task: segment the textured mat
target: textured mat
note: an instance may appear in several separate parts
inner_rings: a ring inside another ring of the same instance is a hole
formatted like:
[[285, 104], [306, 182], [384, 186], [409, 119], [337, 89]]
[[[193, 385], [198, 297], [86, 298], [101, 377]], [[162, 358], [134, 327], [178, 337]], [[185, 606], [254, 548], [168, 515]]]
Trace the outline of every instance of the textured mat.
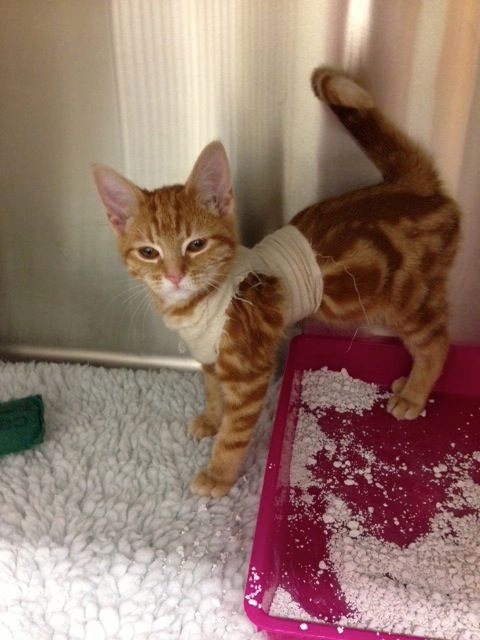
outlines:
[[254, 527], [275, 395], [273, 388], [241, 478], [229, 495], [217, 500], [191, 496], [188, 487], [193, 474], [207, 462], [212, 440], [195, 441], [186, 433], [186, 421], [200, 410], [204, 399], [199, 374], [165, 370], [157, 372], [104, 369], [77, 365], [0, 363], [0, 401], [40, 392], [45, 402], [46, 441], [33, 450], [0, 459], [0, 640], [104, 640], [248, 640], [259, 637], [243, 613], [243, 586]]

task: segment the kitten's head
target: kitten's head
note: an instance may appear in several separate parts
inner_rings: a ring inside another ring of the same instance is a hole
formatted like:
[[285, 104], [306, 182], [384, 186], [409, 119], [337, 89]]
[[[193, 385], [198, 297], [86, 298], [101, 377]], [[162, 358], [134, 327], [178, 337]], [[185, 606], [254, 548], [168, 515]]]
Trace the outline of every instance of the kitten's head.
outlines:
[[227, 276], [235, 255], [236, 245], [236, 235], [231, 178], [227, 156], [221, 143], [213, 142], [202, 151], [185, 185], [178, 185], [157, 189], [151, 192], [138, 187], [108, 167], [94, 164], [93, 171], [98, 191], [106, 209], [108, 218], [117, 238], [120, 251], [128, 270], [133, 276], [146, 282], [166, 310], [184, 304], [193, 298], [203, 295], [215, 289]]

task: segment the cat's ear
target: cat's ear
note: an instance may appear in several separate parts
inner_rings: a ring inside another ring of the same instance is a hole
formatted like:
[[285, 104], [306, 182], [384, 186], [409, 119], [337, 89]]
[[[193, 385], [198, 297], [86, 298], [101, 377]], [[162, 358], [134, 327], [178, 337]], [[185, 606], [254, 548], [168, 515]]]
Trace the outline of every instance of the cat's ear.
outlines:
[[106, 209], [107, 215], [113, 230], [118, 234], [123, 234], [127, 224], [135, 215], [138, 210], [139, 205], [143, 200], [143, 195], [140, 189], [128, 180], [106, 165], [98, 164], [94, 164], [92, 167], [93, 174], [99, 195]]
[[223, 145], [219, 141], [214, 141], [205, 147], [198, 158], [186, 183], [186, 190], [195, 193], [200, 205], [219, 215], [234, 215], [234, 204], [230, 169], [228, 159]]

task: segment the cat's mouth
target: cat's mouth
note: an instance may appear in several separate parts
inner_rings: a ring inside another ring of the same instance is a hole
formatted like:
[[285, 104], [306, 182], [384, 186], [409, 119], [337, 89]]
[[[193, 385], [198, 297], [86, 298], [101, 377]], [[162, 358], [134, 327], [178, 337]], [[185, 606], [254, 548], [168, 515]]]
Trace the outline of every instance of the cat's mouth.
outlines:
[[208, 294], [218, 289], [219, 285], [218, 273], [211, 277], [208, 273], [204, 273], [202, 279], [197, 279], [188, 274], [180, 281], [172, 282], [164, 277], [160, 277], [153, 278], [147, 277], [146, 281], [149, 287], [157, 297], [161, 299], [165, 307], [173, 307], [178, 304], [182, 304], [200, 294]]
[[168, 291], [163, 291], [161, 295], [166, 302], [171, 302], [182, 301], [187, 299], [198, 293], [198, 289], [193, 289], [180, 286], [180, 287], [172, 289]]
[[150, 282], [148, 283], [150, 287], [157, 296], [162, 299], [167, 306], [172, 306], [178, 303], [183, 302], [199, 293], [200, 288], [187, 280], [187, 281], [176, 284], [164, 281], [158, 282]]

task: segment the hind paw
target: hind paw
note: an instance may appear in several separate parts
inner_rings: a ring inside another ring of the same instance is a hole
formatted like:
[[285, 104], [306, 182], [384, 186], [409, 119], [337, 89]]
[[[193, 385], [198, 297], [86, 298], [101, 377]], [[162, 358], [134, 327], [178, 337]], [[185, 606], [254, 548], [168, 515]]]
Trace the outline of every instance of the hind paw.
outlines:
[[394, 394], [400, 394], [404, 387], [408, 379], [407, 377], [403, 376], [394, 381], [391, 386], [391, 389]]
[[387, 411], [398, 420], [414, 420], [421, 414], [424, 409], [424, 404], [415, 402], [401, 395], [401, 391], [404, 387], [404, 384], [403, 384], [398, 392], [395, 392], [389, 400], [387, 406]]

